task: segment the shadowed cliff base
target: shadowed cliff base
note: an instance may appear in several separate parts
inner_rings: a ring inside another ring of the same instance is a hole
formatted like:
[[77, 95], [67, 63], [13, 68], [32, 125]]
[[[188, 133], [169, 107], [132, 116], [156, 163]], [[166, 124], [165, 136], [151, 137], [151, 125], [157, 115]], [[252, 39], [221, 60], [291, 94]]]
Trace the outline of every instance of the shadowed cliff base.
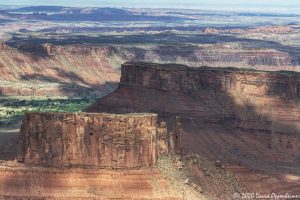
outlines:
[[104, 82], [106, 83], [92, 84], [87, 82], [73, 72], [66, 72], [63, 70], [57, 70], [59, 75], [46, 75], [39, 73], [21, 76], [22, 81], [21, 83], [17, 82], [10, 83], [10, 85], [0, 85], [0, 96], [15, 96], [42, 97], [73, 97], [82, 98], [86, 97], [93, 98], [98, 98], [104, 96], [114, 90], [117, 86], [118, 82], [108, 81]]
[[59, 39], [52, 38], [28, 37], [30, 38], [18, 37], [22, 35], [17, 34], [5, 43], [10, 46], [15, 47], [21, 44], [25, 44], [41, 45], [47, 43], [56, 45], [89, 44], [180, 44], [184, 43], [189, 44], [189, 43], [198, 44], [214, 44], [222, 42], [241, 42], [247, 44], [251, 44], [248, 46], [257, 47], [276, 47], [276, 45], [286, 50], [289, 50], [277, 42], [255, 39], [243, 38], [230, 35], [203, 34], [191, 34], [187, 35], [167, 32], [165, 33], [150, 34], [144, 35], [146, 34], [121, 35], [101, 35], [97, 36], [81, 35], [70, 36], [69, 38], [57, 38]]
[[[109, 49], [98, 47], [86, 47], [71, 46], [65, 47], [49, 45], [33, 45], [23, 46], [18, 49], [9, 47], [4, 44], [0, 46], [0, 63], [1, 69], [0, 86], [2, 94], [12, 96], [29, 96], [33, 95], [40, 96], [47, 96], [46, 92], [52, 96], [76, 96], [80, 97], [87, 96], [99, 97], [108, 92], [110, 92], [116, 87], [113, 83], [119, 81], [119, 70], [112, 66], [108, 58]], [[43, 53], [39, 53], [42, 48]], [[66, 89], [66, 94], [63, 93]]]
[[[183, 119], [182, 154], [197, 153], [214, 160], [218, 159], [230, 166], [236, 165], [250, 170], [236, 170], [237, 174], [241, 176], [241, 180], [246, 177], [251, 177], [260, 182], [259, 187], [248, 179], [244, 179], [247, 186], [254, 192], [289, 192], [296, 193], [300, 191], [298, 179], [290, 179], [286, 177], [300, 177], [299, 169], [300, 159], [298, 154], [300, 137], [299, 118], [300, 114], [299, 107], [300, 75], [296, 73], [276, 72], [266, 72], [232, 69], [200, 68], [191, 68], [179, 65], [162, 65], [146, 63], [127, 63], [122, 66], [121, 83], [116, 91], [101, 99], [94, 105], [84, 111], [91, 112], [127, 113], [142, 112], [158, 113], [161, 117], [179, 116]], [[258, 175], [253, 174], [264, 174], [264, 180]], [[272, 187], [268, 185], [271, 181], [273, 183]]]
[[[62, 69], [55, 68], [57, 69], [53, 69], [53, 74], [46, 75], [39, 73], [21, 76], [22, 81], [29, 82], [33, 83], [32, 87], [28, 87], [31, 89], [32, 96], [51, 96], [51, 91], [46, 95], [47, 91], [43, 91], [43, 83], [47, 85], [48, 83], [52, 84], [57, 85], [58, 93], [57, 91], [57, 96], [84, 97], [90, 97], [97, 98], [104, 96], [114, 90], [117, 86], [117, 82], [107, 81], [103, 84], [99, 83], [100, 84], [94, 84], [86, 81], [81, 77], [77, 74], [73, 72], [68, 72]], [[40, 89], [45, 95], [38, 94]]]

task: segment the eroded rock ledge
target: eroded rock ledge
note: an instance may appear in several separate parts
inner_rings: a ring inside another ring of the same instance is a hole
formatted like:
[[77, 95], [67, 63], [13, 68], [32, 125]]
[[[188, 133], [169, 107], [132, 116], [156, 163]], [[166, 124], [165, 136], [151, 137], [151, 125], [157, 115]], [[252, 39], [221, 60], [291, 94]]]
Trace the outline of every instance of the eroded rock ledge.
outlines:
[[[80, 114], [62, 113], [31, 113], [26, 115], [21, 130], [17, 160], [23, 163], [58, 167], [73, 166], [91, 166], [95, 167], [121, 169], [147, 167], [153, 166], [156, 162], [158, 154], [163, 153], [167, 153], [174, 150], [175, 138], [180, 135], [180, 130], [177, 125], [172, 133], [168, 132], [167, 126], [167, 122], [159, 120], [157, 114], [133, 114], [123, 115], [78, 113]], [[176, 125], [176, 118], [173, 124]]]

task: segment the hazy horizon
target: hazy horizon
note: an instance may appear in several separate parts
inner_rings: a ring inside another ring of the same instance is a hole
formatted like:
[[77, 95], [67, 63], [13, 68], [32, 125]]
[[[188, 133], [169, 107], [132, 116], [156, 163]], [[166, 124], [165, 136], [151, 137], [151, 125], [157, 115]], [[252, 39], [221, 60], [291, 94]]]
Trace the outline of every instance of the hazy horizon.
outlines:
[[290, 8], [300, 7], [300, 2], [297, 0], [290, 0], [286, 1], [282, 0], [262, 0], [258, 1], [244, 0], [235, 1], [227, 0], [215, 0], [213, 4], [208, 0], [188, 0], [184, 1], [176, 0], [160, 0], [146, 1], [130, 0], [126, 1], [122, 0], [101, 0], [103, 1], [95, 0], [85, 0], [83, 4], [81, 0], [66, 0], [62, 1], [58, 0], [51, 0], [53, 1], [45, 0], [2, 0], [1, 5], [27, 6], [36, 6], [40, 5], [51, 6], [63, 6], [86, 7], [120, 7], [147, 8], [145, 7], [154, 8], [190, 8], [213, 7], [238, 7], [249, 6], [252, 8], [265, 8], [271, 7], [280, 9], [281, 7]]

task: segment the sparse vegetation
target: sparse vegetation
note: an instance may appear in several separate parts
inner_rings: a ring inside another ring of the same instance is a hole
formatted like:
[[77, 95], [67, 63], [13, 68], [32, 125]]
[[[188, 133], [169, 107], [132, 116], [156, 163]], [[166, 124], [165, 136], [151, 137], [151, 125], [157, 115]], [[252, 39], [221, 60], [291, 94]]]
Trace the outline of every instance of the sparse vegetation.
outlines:
[[86, 98], [80, 99], [73, 99], [69, 98], [65, 99], [50, 99], [52, 98], [44, 99], [39, 98], [31, 99], [7, 98], [0, 98], [0, 127], [10, 127], [19, 126], [19, 122], [20, 122], [24, 114], [28, 112], [79, 112], [88, 106], [95, 102], [95, 100]]
[[93, 187], [95, 186], [90, 186], [89, 184], [89, 188], [87, 192], [89, 195], [89, 196], [94, 197], [99, 197], [100, 195], [97, 189], [98, 188]]
[[166, 179], [170, 182], [172, 186], [176, 191], [181, 192], [185, 200], [193, 200], [200, 199], [198, 200], [211, 199], [207, 197], [214, 197], [214, 199], [232, 199], [234, 193], [238, 192], [238, 193], [247, 191], [246, 189], [238, 183], [236, 177], [226, 170], [225, 166], [219, 161], [212, 161], [204, 157], [195, 154], [191, 154], [186, 156], [182, 159], [176, 156], [160, 156], [157, 163], [157, 166], [164, 175]]
[[186, 168], [183, 168], [183, 166], [180, 160], [176, 159], [176, 157], [168, 155], [169, 156], [160, 156], [157, 163], [157, 166], [162, 173], [163, 173], [165, 177], [170, 183], [174, 190], [178, 192], [178, 195], [182, 195], [184, 199], [185, 200], [206, 200], [206, 197], [200, 193], [198, 189], [200, 188], [200, 186], [190, 185], [193, 183], [190, 183], [190, 179], [187, 173]]

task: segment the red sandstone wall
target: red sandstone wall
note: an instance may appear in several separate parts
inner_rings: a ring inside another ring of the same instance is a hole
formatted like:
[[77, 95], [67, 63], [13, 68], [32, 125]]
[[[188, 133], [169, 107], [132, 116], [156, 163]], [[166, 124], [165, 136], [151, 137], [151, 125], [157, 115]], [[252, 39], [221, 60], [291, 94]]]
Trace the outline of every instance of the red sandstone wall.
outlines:
[[300, 77], [299, 73], [293, 72], [266, 72], [250, 70], [242, 70], [231, 68], [214, 68], [206, 67], [194, 68], [175, 64], [163, 65], [147, 63], [125, 63], [122, 67], [121, 84], [144, 87], [150, 89], [155, 89], [174, 92], [174, 91], [191, 93], [192, 92], [197, 92], [206, 89], [222, 92], [234, 91], [261, 96], [279, 96], [289, 98], [300, 97]]
[[[122, 66], [121, 83], [116, 91], [103, 98], [86, 110], [88, 112], [131, 113], [140, 112], [150, 112], [168, 116], [180, 116], [183, 120], [183, 151], [188, 152], [195, 152], [202, 153], [208, 157], [223, 160], [234, 159], [242, 154], [252, 158], [244, 161], [259, 159], [263, 155], [265, 160], [276, 162], [299, 162], [298, 152], [300, 148], [299, 142], [300, 118], [299, 102], [300, 98], [300, 74], [292, 72], [268, 72], [249, 70], [242, 70], [230, 68], [225, 69], [204, 67], [200, 68], [194, 68], [176, 64], [163, 65], [148, 63], [127, 63]], [[230, 137], [229, 141], [222, 139], [213, 139], [219, 135], [225, 138]], [[244, 145], [245, 141], [257, 145], [253, 150], [251, 145]], [[231, 137], [239, 139], [234, 145]]]
[[169, 149], [168, 136], [166, 122], [162, 122], [157, 126], [157, 115], [151, 114], [123, 115], [95, 114], [89, 114], [85, 113], [77, 114], [49, 114], [51, 113], [44, 114], [32, 113], [25, 116], [21, 130], [17, 160], [29, 164], [36, 164], [59, 167], [66, 166], [94, 166], [102, 168], [129, 168], [148, 167], [155, 164], [159, 152], [164, 153], [168, 153]]
[[[103, 98], [85, 111], [89, 112], [131, 113], [142, 112], [156, 113], [166, 119], [171, 116], [180, 116], [182, 124], [181, 146], [183, 154], [196, 153], [214, 160], [219, 160], [230, 165], [242, 166], [247, 169], [258, 171], [264, 178], [246, 173], [241, 175], [241, 179], [251, 191], [258, 192], [263, 188], [264, 192], [299, 192], [299, 181], [292, 178], [298, 176], [300, 143], [300, 74], [292, 72], [268, 72], [249, 70], [242, 70], [230, 68], [211, 68], [207, 67], [195, 68], [175, 64], [163, 65], [148, 63], [127, 63], [122, 66], [121, 82], [117, 90]], [[260, 181], [259, 188], [255, 190], [258, 186], [256, 181]], [[255, 177], [252, 181], [249, 176]], [[286, 185], [286, 181], [291, 182]]]

